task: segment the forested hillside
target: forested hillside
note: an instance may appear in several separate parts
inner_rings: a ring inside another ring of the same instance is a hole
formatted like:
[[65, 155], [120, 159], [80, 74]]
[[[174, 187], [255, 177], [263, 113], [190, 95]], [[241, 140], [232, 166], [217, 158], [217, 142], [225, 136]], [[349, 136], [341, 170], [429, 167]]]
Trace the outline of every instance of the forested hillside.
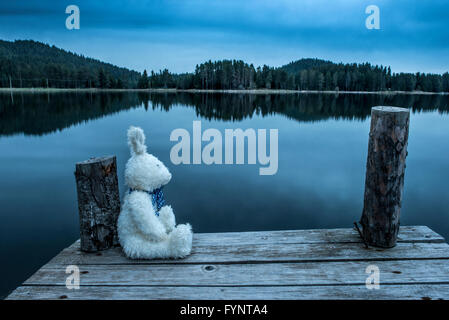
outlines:
[[142, 88], [215, 89], [221, 90], [238, 89], [267, 89], [312, 90], [369, 91], [410, 91], [449, 92], [449, 74], [393, 73], [389, 67], [368, 64], [346, 64], [317, 59], [301, 59], [277, 68], [267, 66], [257, 67], [239, 60], [208, 61], [197, 66], [192, 73], [175, 74], [166, 69], [148, 74], [145, 70], [141, 75], [137, 72], [122, 68], [38, 42], [29, 40], [9, 42], [0, 40], [0, 87], [35, 87], [78, 88]]
[[215, 61], [217, 62], [208, 61], [197, 66], [194, 73], [177, 75], [165, 70], [141, 78], [140, 87], [195, 89], [277, 89], [300, 90], [330, 90], [353, 91], [382, 91], [386, 90], [403, 91], [449, 92], [449, 75], [446, 71], [444, 75], [418, 73], [414, 74], [408, 73], [392, 73], [390, 67], [380, 66], [374, 66], [368, 63], [360, 64], [339, 64], [317, 59], [302, 59], [278, 68], [269, 67], [265, 65], [257, 68], [242, 61], [231, 60]]
[[122, 68], [60, 49], [43, 43], [30, 40], [20, 40], [12, 42], [0, 40], [0, 87], [10, 87], [9, 79], [12, 78], [12, 87], [46, 87], [71, 88], [87, 88], [91, 87], [110, 88], [132, 88], [136, 87], [140, 74], [137, 72]]

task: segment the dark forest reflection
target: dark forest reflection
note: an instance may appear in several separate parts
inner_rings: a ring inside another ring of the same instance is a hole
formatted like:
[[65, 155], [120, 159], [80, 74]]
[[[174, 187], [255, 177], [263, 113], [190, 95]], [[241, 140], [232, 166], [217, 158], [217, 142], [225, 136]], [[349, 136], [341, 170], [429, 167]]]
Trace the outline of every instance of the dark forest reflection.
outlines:
[[316, 121], [330, 119], [363, 120], [370, 116], [370, 107], [377, 105], [391, 105], [410, 108], [415, 112], [437, 110], [441, 113], [449, 113], [449, 95], [416, 95], [338, 94], [268, 94], [170, 93], [128, 92], [91, 93], [85, 92], [72, 93], [32, 94], [28, 93], [0, 94], [0, 135], [10, 135], [22, 133], [28, 135], [41, 135], [64, 129], [83, 122], [99, 118], [128, 109], [142, 107], [168, 111], [172, 108], [182, 105], [195, 108], [197, 115], [203, 118], [228, 121], [238, 121], [258, 115], [264, 116], [268, 115], [279, 114], [298, 121]]

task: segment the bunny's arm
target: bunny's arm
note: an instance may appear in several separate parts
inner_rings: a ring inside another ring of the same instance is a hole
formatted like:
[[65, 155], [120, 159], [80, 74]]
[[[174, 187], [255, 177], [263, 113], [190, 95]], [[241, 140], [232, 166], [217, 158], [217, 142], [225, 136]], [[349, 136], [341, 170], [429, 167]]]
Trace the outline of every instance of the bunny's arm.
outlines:
[[161, 241], [167, 238], [168, 236], [165, 230], [166, 230], [164, 226], [159, 220], [159, 218], [155, 215], [152, 203], [149, 197], [143, 192], [136, 191], [129, 195], [128, 201], [129, 203], [131, 216], [134, 221], [136, 227], [141, 233], [145, 235], [152, 240], [157, 241]]
[[172, 209], [171, 206], [166, 205], [161, 208], [159, 212], [160, 212], [159, 218], [163, 225], [165, 226], [167, 233], [170, 233], [175, 227], [176, 223], [174, 214]]

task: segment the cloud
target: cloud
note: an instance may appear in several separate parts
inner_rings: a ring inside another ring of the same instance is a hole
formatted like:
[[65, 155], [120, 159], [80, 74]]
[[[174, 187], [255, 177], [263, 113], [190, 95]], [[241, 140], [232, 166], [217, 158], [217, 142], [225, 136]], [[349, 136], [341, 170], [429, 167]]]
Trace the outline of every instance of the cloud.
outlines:
[[[100, 41], [104, 47], [91, 54], [99, 58], [108, 56], [107, 51], [114, 50], [114, 63], [127, 66], [134, 64], [127, 60], [127, 46], [147, 48], [152, 45], [156, 48], [177, 49], [176, 54], [162, 54], [163, 50], [147, 52], [148, 59], [160, 61], [166, 56], [197, 54], [197, 64], [204, 56], [213, 59], [235, 54], [244, 59], [263, 60], [263, 54], [255, 50], [265, 50], [266, 62], [283, 60], [270, 58], [273, 52], [283, 51], [287, 54], [299, 52], [283, 59], [288, 61], [300, 58], [299, 54], [324, 56], [336, 61], [350, 59], [380, 61], [384, 64], [393, 64], [401, 62], [401, 56], [416, 56], [416, 63], [403, 67], [405, 71], [419, 69], [433, 71], [449, 70], [449, 62], [442, 62], [442, 58], [449, 50], [449, 2], [441, 0], [426, 1], [386, 0], [369, 1], [363, 0], [279, 0], [275, 1], [255, 0], [182, 0], [127, 1], [125, 6], [122, 0], [94, 1], [81, 0], [76, 3], [81, 9], [81, 29], [76, 36], [65, 29], [65, 7], [73, 3], [66, 1], [30, 0], [4, 2], [0, 4], [0, 36], [4, 38], [23, 38], [48, 39], [52, 42], [65, 44], [71, 41], [71, 46], [86, 50], [86, 39]], [[365, 7], [373, 3], [380, 7], [381, 30], [366, 30], [365, 25]], [[166, 62], [176, 69], [186, 71], [192, 70], [193, 66], [177, 65], [175, 60]], [[122, 44], [118, 49], [117, 42]]]

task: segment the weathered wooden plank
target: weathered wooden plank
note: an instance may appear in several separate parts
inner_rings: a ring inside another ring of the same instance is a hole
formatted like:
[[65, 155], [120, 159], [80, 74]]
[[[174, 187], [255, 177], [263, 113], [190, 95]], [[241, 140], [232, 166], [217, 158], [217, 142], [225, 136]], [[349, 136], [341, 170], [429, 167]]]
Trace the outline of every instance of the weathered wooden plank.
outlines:
[[[212, 233], [202, 233], [194, 234], [194, 239], [198, 245], [222, 244], [226, 243], [230, 245], [237, 244], [246, 244], [275, 243], [281, 244], [300, 243], [361, 243], [360, 237], [356, 230], [349, 228], [341, 228], [339, 229], [320, 229], [298, 230], [265, 231], [249, 232], [234, 232]], [[446, 242], [443, 237], [426, 226], [402, 226], [399, 233], [398, 242]]]
[[[449, 284], [449, 260], [420, 260], [412, 262], [406, 261], [334, 262], [318, 263], [278, 263], [256, 264], [190, 265], [85, 265], [80, 266], [80, 285], [109, 285], [132, 286], [136, 285], [149, 286], [243, 286], [274, 285], [361, 285], [365, 283], [367, 277], [366, 268], [373, 264], [379, 267], [381, 284], [434, 283], [444, 283]], [[64, 285], [67, 277], [65, 265], [57, 267], [43, 267], [24, 283], [24, 285]]]
[[[229, 246], [237, 244], [241, 246], [247, 245], [251, 246], [255, 244], [275, 244], [279, 245], [283, 244], [302, 243], [362, 243], [355, 229], [324, 229], [273, 231], [249, 232], [206, 233], [194, 234], [194, 249], [202, 246], [227, 245]], [[403, 242], [444, 243], [445, 239], [426, 226], [403, 226], [398, 241]], [[72, 254], [78, 250], [79, 246], [79, 240], [63, 251], [61, 256], [56, 257], [49, 263], [62, 263], [69, 262], [67, 258]], [[101, 263], [100, 261], [95, 262], [96, 257], [90, 256], [75, 259], [78, 264], [85, 260], [92, 261], [91, 263]], [[120, 249], [113, 249], [116, 251], [99, 253], [99, 257], [105, 255], [116, 254], [121, 255]], [[107, 257], [104, 263], [110, 263]], [[96, 260], [103, 260], [103, 258], [99, 258]]]
[[287, 300], [306, 299], [312, 300], [339, 299], [390, 300], [395, 299], [431, 299], [435, 300], [442, 299], [449, 299], [449, 285], [421, 284], [414, 285], [381, 285], [379, 290], [368, 290], [365, 285], [359, 286], [270, 286], [248, 287], [179, 287], [135, 286], [130, 287], [112, 286], [92, 286], [82, 287], [78, 290], [69, 290], [62, 286], [22, 286], [15, 290], [7, 299], [80, 299], [87, 300], [91, 299], [126, 300], [165, 299], [203, 300], [214, 299], [239, 299], [243, 300], [264, 299], [283, 299]]
[[362, 243], [302, 243], [286, 245], [273, 243], [269, 244], [255, 244], [251, 245], [243, 244], [230, 245], [226, 243], [219, 245], [200, 246], [193, 243], [192, 255], [180, 260], [130, 260], [125, 257], [120, 248], [114, 248], [98, 253], [83, 253], [75, 245], [64, 250], [46, 265], [63, 265], [74, 264], [78, 265], [89, 264], [133, 264], [202, 263], [206, 264], [217, 263], [244, 263], [291, 262], [336, 261], [350, 261], [361, 260], [365, 261], [378, 260], [423, 259], [449, 259], [449, 245], [445, 243], [399, 243], [396, 247], [388, 249], [374, 248], [365, 248]]
[[[232, 245], [236, 244], [245, 245], [250, 245], [263, 243], [268, 244], [315, 243], [361, 243], [361, 240], [356, 230], [349, 228], [342, 228], [340, 229], [320, 229], [298, 230], [265, 231], [247, 232], [234, 232], [212, 233], [195, 233], [193, 239], [196, 246], [223, 245], [223, 244]], [[426, 226], [402, 226], [399, 233], [398, 242], [421, 242], [425, 243], [429, 242], [438, 243], [445, 242], [444, 238]], [[79, 246], [76, 241], [72, 246]]]
[[[365, 248], [354, 230], [346, 229], [286, 231], [203, 234], [195, 234], [193, 254], [185, 260], [127, 260], [118, 247], [98, 253], [84, 253], [79, 250], [79, 240], [63, 251], [36, 273], [11, 295], [8, 299], [58, 299], [62, 296], [71, 299], [394, 299], [449, 298], [449, 245], [445, 243], [443, 238], [426, 227], [402, 227], [398, 245], [393, 249]], [[71, 264], [79, 265], [81, 273], [81, 289], [68, 291], [65, 286], [65, 267]], [[381, 290], [367, 290], [364, 284], [367, 276], [364, 269], [371, 264], [376, 264], [380, 269]]]

